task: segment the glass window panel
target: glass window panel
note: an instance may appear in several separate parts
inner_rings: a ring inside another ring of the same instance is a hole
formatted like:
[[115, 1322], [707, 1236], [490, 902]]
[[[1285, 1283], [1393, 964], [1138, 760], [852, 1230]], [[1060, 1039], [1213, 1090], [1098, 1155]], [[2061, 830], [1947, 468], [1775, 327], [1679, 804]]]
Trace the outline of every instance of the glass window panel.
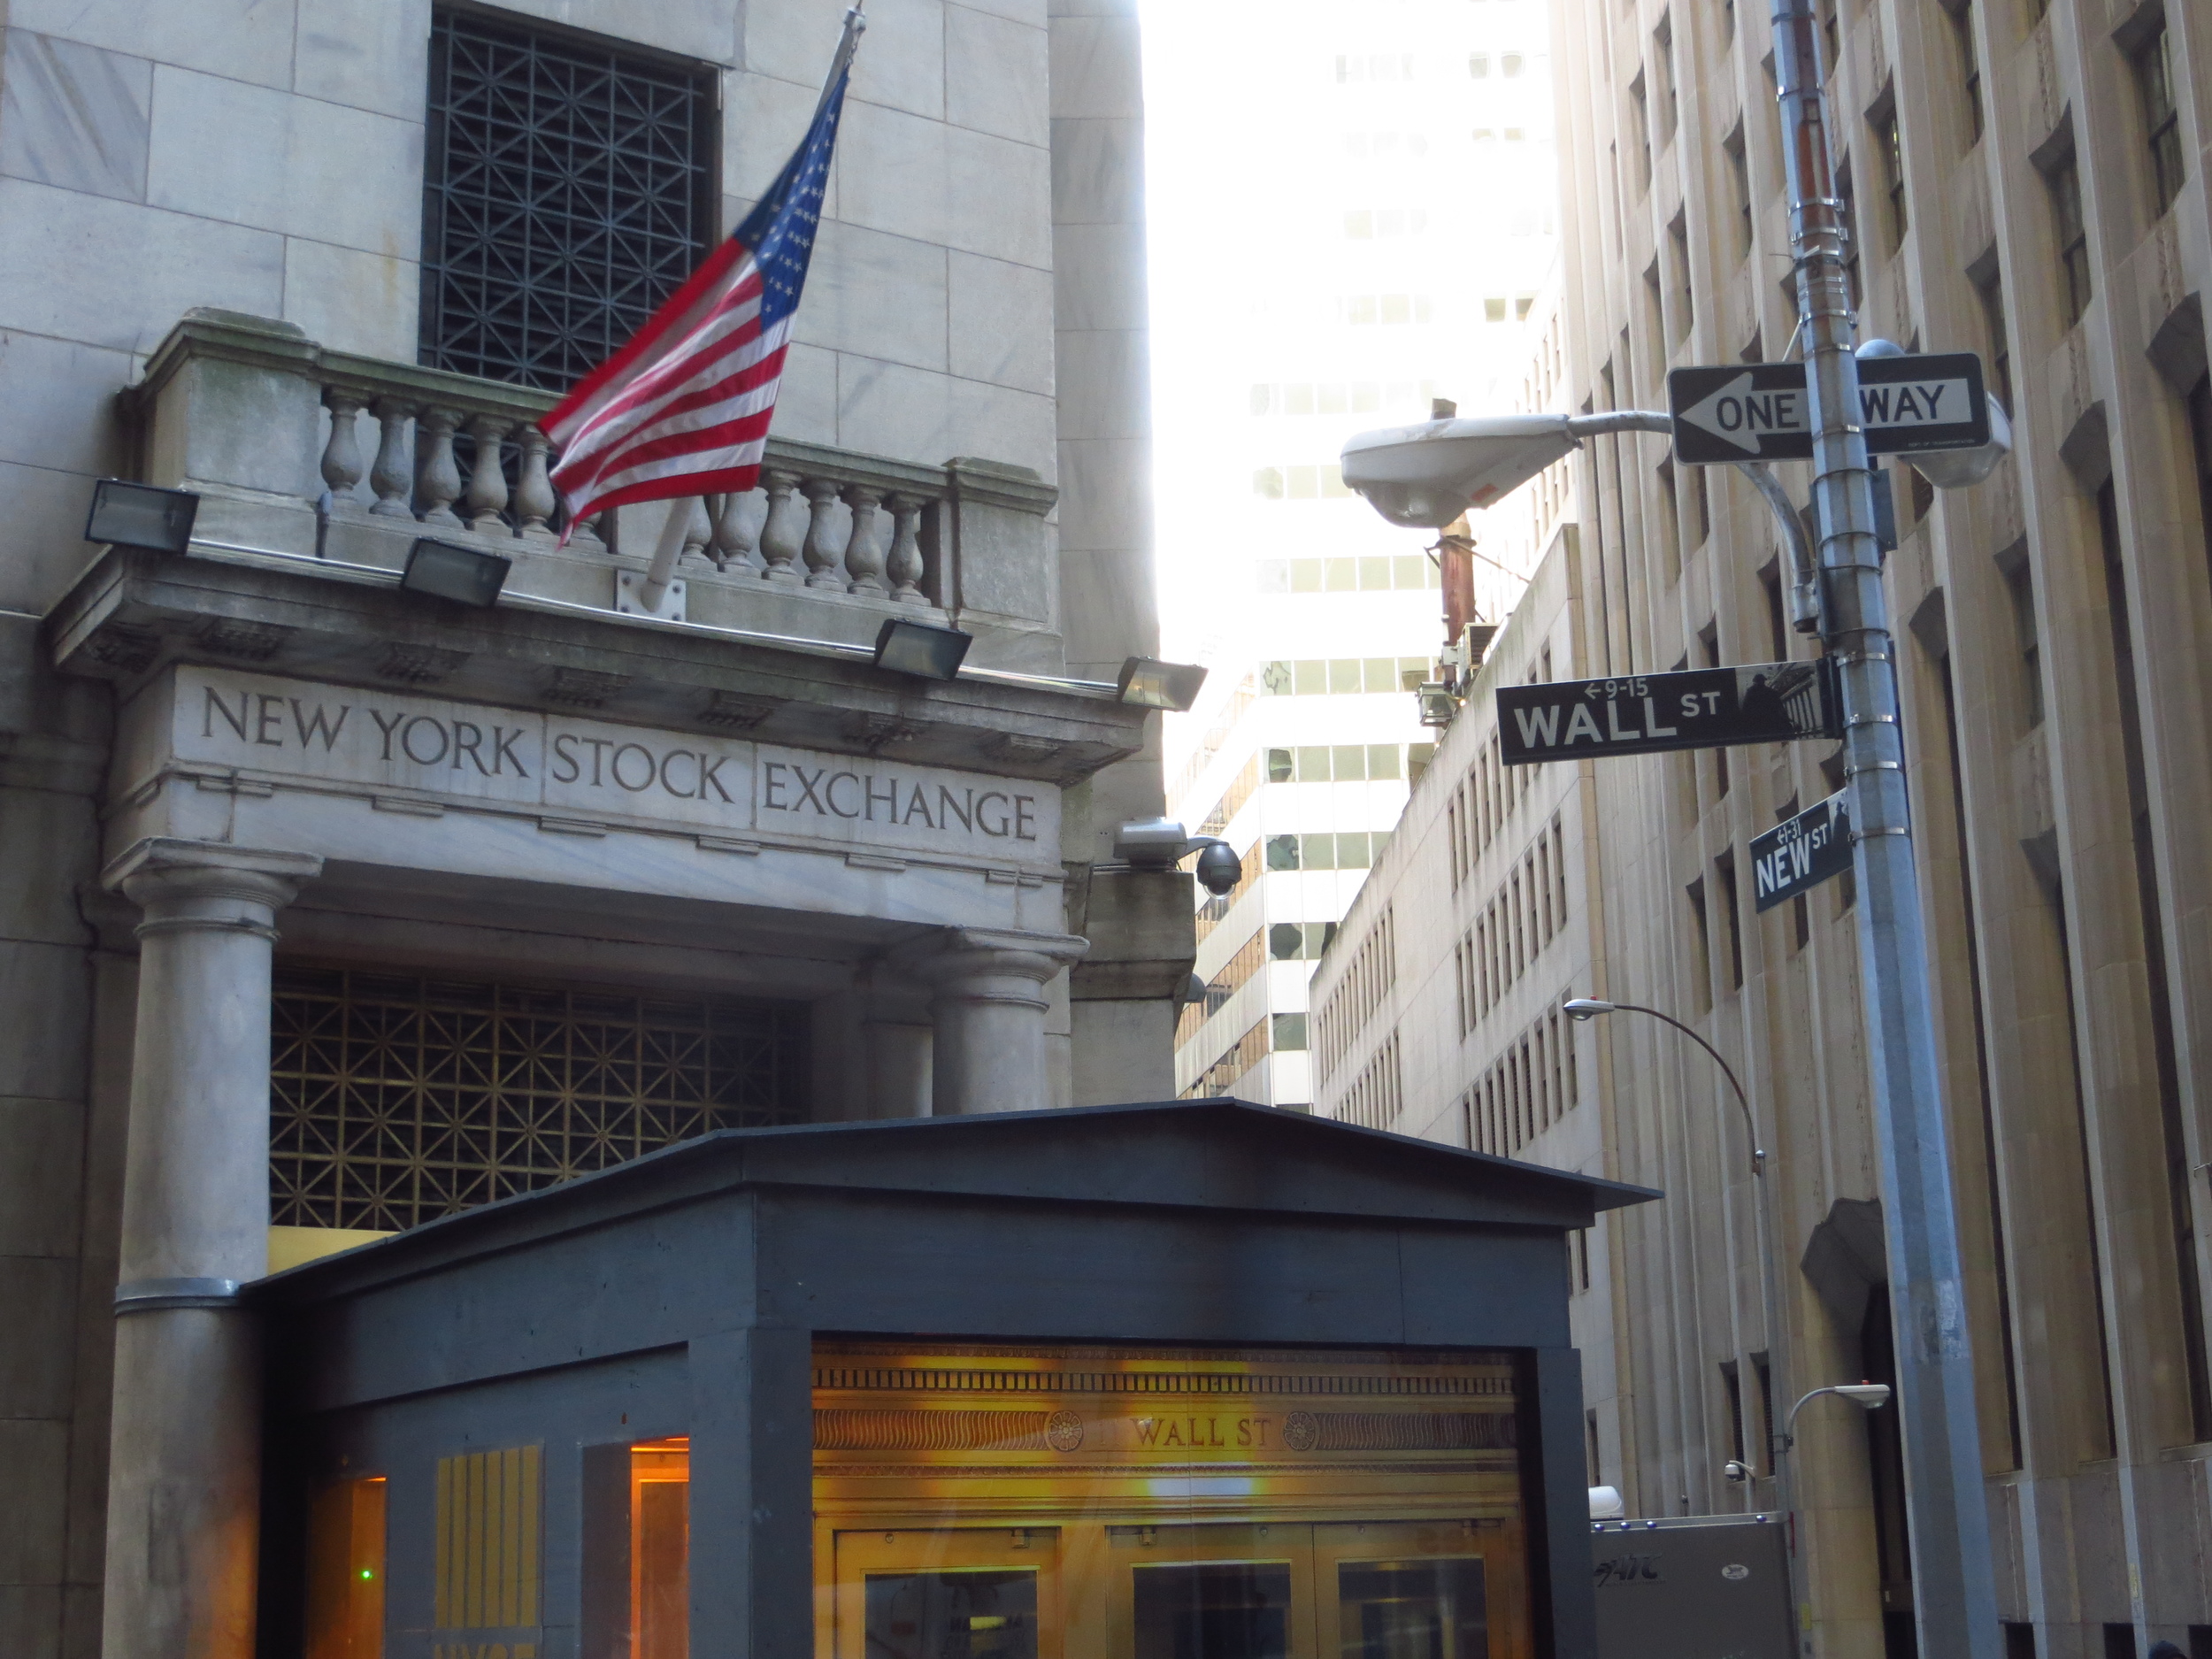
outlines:
[[1348, 322], [1355, 325], [1370, 325], [1376, 321], [1376, 301], [1373, 296], [1354, 296], [1347, 302], [1347, 315]]
[[1366, 750], [1363, 745], [1335, 746], [1331, 751], [1331, 765], [1334, 780], [1340, 781], [1363, 781], [1366, 776]]
[[1393, 558], [1394, 587], [1402, 589], [1419, 589], [1425, 586], [1425, 571], [1428, 562], [1423, 555], [1398, 555]]
[[1291, 562], [1291, 591], [1294, 593], [1311, 593], [1324, 591], [1324, 561], [1317, 558], [1301, 558]]
[[1292, 751], [1287, 749], [1271, 748], [1266, 752], [1267, 778], [1271, 783], [1287, 782], [1294, 777], [1294, 760]]
[[1348, 411], [1347, 388], [1340, 382], [1317, 386], [1316, 394], [1317, 411], [1322, 414], [1340, 414]]
[[1401, 689], [1396, 659], [1391, 657], [1366, 658], [1363, 667], [1363, 679], [1365, 690], [1370, 693], [1388, 693]]
[[1269, 695], [1289, 695], [1294, 689], [1293, 665], [1287, 662], [1274, 659], [1263, 665], [1260, 677], [1264, 691]]
[[634, 1659], [685, 1659], [688, 1652], [688, 1440], [673, 1440], [637, 1445], [631, 1449], [631, 1654]]
[[1256, 588], [1262, 594], [1274, 595], [1287, 594], [1290, 590], [1290, 561], [1271, 559], [1259, 561], [1256, 569]]
[[1383, 557], [1364, 557], [1358, 559], [1359, 586], [1362, 590], [1388, 590], [1392, 586], [1390, 558]]
[[1351, 408], [1353, 412], [1374, 412], [1381, 407], [1379, 384], [1371, 382], [1354, 382], [1351, 388]]
[[897, 1573], [872, 1573], [865, 1575], [865, 1647], [872, 1659], [1036, 1659], [1038, 1645], [1037, 1572], [1033, 1569], [979, 1568]]
[[385, 1603], [386, 1481], [381, 1476], [340, 1482], [317, 1493], [309, 1503], [305, 1659], [382, 1659]]
[[1278, 1013], [1271, 1016], [1271, 1049], [1277, 1052], [1303, 1051], [1308, 1048], [1307, 1033], [1307, 1015], [1301, 1013]]
[[1329, 690], [1327, 664], [1317, 660], [1305, 660], [1294, 664], [1295, 695], [1323, 695]]
[[1282, 388], [1284, 413], [1295, 416], [1310, 415], [1313, 411], [1313, 386], [1310, 383], [1286, 384]]
[[1371, 211], [1349, 211], [1344, 215], [1345, 233], [1349, 239], [1371, 239], [1374, 234], [1373, 216]]
[[1395, 744], [1368, 745], [1367, 753], [1367, 775], [1373, 780], [1396, 780], [1402, 776], [1400, 749]]
[[1483, 1563], [1478, 1556], [1440, 1559], [1339, 1563], [1338, 1578], [1342, 1659], [1486, 1659], [1489, 1649]]
[[1331, 780], [1330, 749], [1325, 746], [1302, 746], [1296, 751], [1296, 775], [1299, 781], [1327, 781]]
[[1289, 1562], [1248, 1563], [1169, 1563], [1141, 1566], [1134, 1571], [1135, 1659], [1289, 1659], [1292, 1572]]
[[1293, 465], [1286, 469], [1287, 494], [1290, 499], [1317, 499], [1319, 494], [1319, 479], [1317, 467], [1310, 465]]
[[1335, 695], [1356, 694], [1362, 691], [1362, 664], [1358, 659], [1332, 659], [1328, 664], [1329, 692]]
[[1280, 469], [1263, 468], [1256, 471], [1253, 476], [1254, 494], [1264, 499], [1281, 499], [1284, 495], [1284, 479]]
[[1335, 867], [1335, 836], [1326, 833], [1309, 833], [1299, 838], [1304, 866], [1309, 869], [1328, 869]]
[[1370, 836], [1364, 833], [1347, 833], [1337, 835], [1337, 868], [1351, 869], [1368, 867], [1370, 861]]
[[1352, 493], [1343, 481], [1340, 465], [1335, 462], [1323, 465], [1321, 471], [1322, 492], [1324, 498], [1345, 498]]
[[1278, 923], [1270, 926], [1268, 933], [1269, 953], [1272, 960], [1294, 960], [1301, 956], [1303, 941], [1303, 928], [1297, 923]]
[[1263, 416], [1271, 412], [1274, 403], [1274, 387], [1270, 384], [1253, 384], [1250, 392], [1250, 412], [1256, 416]]
[[1295, 870], [1301, 868], [1300, 849], [1300, 838], [1293, 833], [1270, 836], [1265, 842], [1267, 869], [1279, 871]]
[[1351, 591], [1356, 588], [1356, 560], [1347, 557], [1336, 557], [1324, 561], [1325, 571], [1325, 588], [1329, 591]]
[[1381, 302], [1381, 321], [1386, 325], [1405, 324], [1412, 319], [1412, 303], [1410, 296], [1399, 294], [1383, 296]]

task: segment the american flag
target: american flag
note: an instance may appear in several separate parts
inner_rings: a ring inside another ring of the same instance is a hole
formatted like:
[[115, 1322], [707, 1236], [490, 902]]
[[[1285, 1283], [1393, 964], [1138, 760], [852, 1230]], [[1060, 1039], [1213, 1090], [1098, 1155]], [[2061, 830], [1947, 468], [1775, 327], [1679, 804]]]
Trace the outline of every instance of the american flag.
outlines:
[[630, 503], [754, 488], [780, 386], [793, 319], [808, 270], [853, 53], [863, 23], [857, 7], [851, 11], [827, 82], [807, 135], [773, 184], [733, 234], [615, 356], [588, 375], [541, 424], [563, 454], [550, 475], [574, 525], [603, 509]]

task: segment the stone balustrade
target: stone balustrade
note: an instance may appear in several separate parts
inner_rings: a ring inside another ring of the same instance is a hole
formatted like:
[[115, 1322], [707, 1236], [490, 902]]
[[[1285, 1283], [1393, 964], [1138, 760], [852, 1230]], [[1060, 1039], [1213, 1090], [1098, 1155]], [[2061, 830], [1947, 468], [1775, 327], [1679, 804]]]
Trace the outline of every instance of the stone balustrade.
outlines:
[[[145, 380], [124, 396], [139, 432], [147, 481], [191, 488], [222, 499], [214, 523], [238, 522], [246, 496], [287, 495], [303, 508], [326, 489], [356, 549], [380, 526], [450, 539], [480, 538], [518, 560], [558, 557], [567, 576], [541, 572], [549, 590], [580, 598], [572, 560], [637, 569], [647, 559], [670, 506], [660, 502], [608, 511], [572, 527], [549, 477], [557, 455], [539, 423], [557, 399], [539, 390], [321, 348], [290, 326], [222, 311], [192, 312], [150, 357]], [[973, 611], [1025, 630], [1051, 623], [1050, 543], [1044, 522], [1056, 492], [1028, 470], [968, 459], [924, 465], [772, 436], [754, 491], [696, 497], [673, 508], [689, 515], [678, 576], [687, 583], [697, 615], [703, 584], [737, 595], [773, 592], [895, 614], [903, 608]]]

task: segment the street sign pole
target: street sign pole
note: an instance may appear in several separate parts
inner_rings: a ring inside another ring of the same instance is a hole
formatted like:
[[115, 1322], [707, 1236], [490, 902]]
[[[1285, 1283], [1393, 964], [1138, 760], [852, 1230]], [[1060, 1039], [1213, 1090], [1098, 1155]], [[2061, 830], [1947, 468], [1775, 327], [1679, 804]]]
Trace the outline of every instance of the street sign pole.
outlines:
[[1959, 1238], [1938, 1071], [1926, 950], [1909, 823], [1893, 645], [1885, 606], [1847, 289], [1846, 231], [1832, 170], [1816, 45], [1819, 32], [1809, 0], [1770, 0], [1814, 447], [1813, 496], [1824, 580], [1823, 638], [1840, 665], [1849, 810], [1857, 847], [1859, 934], [1893, 1329], [1918, 1652], [1947, 1659], [2001, 1659]]

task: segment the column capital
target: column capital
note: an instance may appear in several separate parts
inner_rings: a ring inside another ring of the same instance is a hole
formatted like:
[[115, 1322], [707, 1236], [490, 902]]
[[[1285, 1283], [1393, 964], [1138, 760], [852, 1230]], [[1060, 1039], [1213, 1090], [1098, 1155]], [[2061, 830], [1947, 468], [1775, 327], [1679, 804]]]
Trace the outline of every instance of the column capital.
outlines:
[[292, 902], [304, 884], [319, 875], [324, 863], [319, 856], [166, 837], [150, 837], [135, 842], [102, 872], [101, 886], [123, 894], [147, 913], [137, 933], [195, 927], [266, 932], [275, 911]]
[[[1022, 982], [1039, 987], [1089, 950], [1087, 940], [1073, 935], [949, 926], [894, 950], [891, 960], [902, 971], [932, 987], [934, 997], [1012, 995], [1044, 1007], [1042, 995], [1013, 988]], [[1001, 981], [995, 988], [979, 982]]]

